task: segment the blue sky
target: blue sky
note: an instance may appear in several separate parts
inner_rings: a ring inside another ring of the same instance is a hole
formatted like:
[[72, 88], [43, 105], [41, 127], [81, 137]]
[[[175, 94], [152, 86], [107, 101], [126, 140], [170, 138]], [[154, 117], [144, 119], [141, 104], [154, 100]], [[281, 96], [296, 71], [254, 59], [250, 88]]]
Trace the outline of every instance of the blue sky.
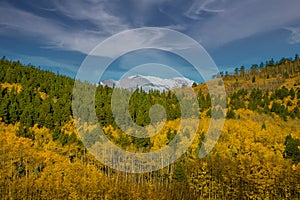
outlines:
[[[0, 5], [0, 55], [13, 60], [18, 60], [26, 64], [30, 63], [37, 66], [74, 77], [83, 60], [95, 46], [110, 36], [125, 30], [143, 27], [166, 27], [184, 33], [199, 42], [207, 51], [222, 71], [232, 71], [237, 67], [244, 65], [248, 68], [252, 64], [271, 59], [279, 60], [283, 57], [293, 57], [296, 53], [300, 54], [300, 0], [248, 0], [244, 1], [238, 0], [196, 0], [192, 1], [180, 0], [96, 0], [79, 1], [75, 0], [69, 1], [33, 1], [1, 0]], [[121, 67], [114, 65], [106, 78], [117, 78], [116, 72], [120, 72]], [[191, 71], [187, 70], [186, 76], [196, 79]]]

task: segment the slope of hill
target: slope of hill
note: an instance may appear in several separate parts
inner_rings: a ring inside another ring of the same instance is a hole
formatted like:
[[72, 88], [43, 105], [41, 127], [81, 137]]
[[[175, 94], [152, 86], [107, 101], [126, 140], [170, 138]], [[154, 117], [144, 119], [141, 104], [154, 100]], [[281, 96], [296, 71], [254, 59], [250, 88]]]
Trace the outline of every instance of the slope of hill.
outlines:
[[[294, 59], [282, 58], [280, 61], [276, 62], [273, 60], [268, 61], [259, 65], [253, 64], [250, 69], [246, 70], [244, 66], [235, 69], [235, 71], [231, 74], [227, 72], [221, 72], [215, 77], [222, 77], [228, 94], [244, 89], [249, 91], [255, 88], [258, 88], [264, 91], [272, 91], [281, 87], [285, 86], [290, 89], [290, 88], [294, 88], [300, 87], [300, 60], [297, 54]], [[205, 90], [205, 83], [199, 85], [194, 89], [199, 90]]]
[[[11, 62], [4, 59], [0, 61], [0, 199], [64, 199], [68, 198], [75, 199], [300, 199], [300, 130], [299, 123], [300, 115], [299, 58], [281, 63], [274, 63], [259, 72], [241, 72], [234, 75], [224, 75], [224, 82], [228, 92], [226, 122], [219, 141], [209, 155], [202, 159], [198, 158], [199, 149], [207, 132], [209, 126], [211, 109], [211, 98], [203, 84], [194, 87], [199, 103], [201, 121], [192, 145], [179, 160], [160, 170], [149, 173], [133, 174], [118, 171], [105, 166], [94, 158], [83, 145], [74, 124], [71, 107], [73, 80], [67, 77], [40, 70], [30, 66], [23, 66], [18, 62]], [[135, 90], [129, 103], [130, 114], [134, 122], [149, 129], [149, 108], [156, 103], [163, 105], [167, 113], [167, 122], [158, 134], [149, 138], [138, 138], [125, 134], [114, 122], [110, 100], [113, 88], [99, 85], [96, 94], [96, 113], [100, 124], [109, 139], [121, 148], [135, 152], [154, 151], [170, 143], [177, 133], [181, 115], [179, 103], [173, 91], [166, 92]], [[94, 128], [83, 124], [82, 128], [93, 134]], [[185, 144], [189, 138], [183, 137], [179, 139], [179, 145]], [[261, 85], [265, 82], [265, 88]], [[224, 114], [221, 110], [220, 115]]]

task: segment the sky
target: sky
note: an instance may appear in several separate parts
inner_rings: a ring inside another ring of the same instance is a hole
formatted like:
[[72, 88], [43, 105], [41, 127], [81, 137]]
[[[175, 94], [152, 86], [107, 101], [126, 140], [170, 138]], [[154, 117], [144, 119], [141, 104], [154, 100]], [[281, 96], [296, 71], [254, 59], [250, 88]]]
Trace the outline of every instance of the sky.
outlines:
[[[243, 65], [247, 67], [270, 59], [279, 60], [283, 57], [291, 58], [300, 53], [300, 0], [249, 0], [243, 1], [237, 0], [112, 0], [60, 1], [56, 0], [50, 1], [46, 0], [34, 1], [0, 0], [0, 55], [12, 60], [19, 60], [25, 64], [30, 64], [62, 74], [74, 77], [83, 61], [97, 45], [114, 35], [127, 30], [146, 27], [158, 27], [171, 29], [185, 34], [198, 42], [207, 52], [219, 68], [219, 70], [232, 72], [235, 68]], [[126, 69], [118, 64], [123, 60], [134, 60], [143, 58], [143, 51], [125, 55], [111, 66], [103, 79], [118, 79]], [[188, 78], [199, 80], [184, 62], [171, 53], [166, 53], [171, 65], [178, 65]], [[161, 54], [151, 50], [144, 54], [144, 56], [153, 60], [160, 58]], [[125, 65], [130, 65], [134, 62], [128, 61]]]

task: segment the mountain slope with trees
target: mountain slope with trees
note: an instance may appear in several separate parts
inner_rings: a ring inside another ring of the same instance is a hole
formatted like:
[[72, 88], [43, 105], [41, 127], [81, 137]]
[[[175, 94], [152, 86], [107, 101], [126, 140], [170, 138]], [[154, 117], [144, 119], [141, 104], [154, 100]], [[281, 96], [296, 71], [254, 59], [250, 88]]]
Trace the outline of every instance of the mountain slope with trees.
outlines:
[[[222, 76], [228, 95], [227, 100], [227, 113], [218, 112], [227, 119], [220, 138], [213, 150], [203, 159], [198, 159], [198, 154], [209, 125], [211, 110], [211, 98], [204, 83], [193, 87], [199, 101], [200, 123], [195, 139], [189, 150], [176, 162], [163, 169], [149, 173], [133, 174], [117, 171], [103, 165], [92, 156], [83, 145], [75, 127], [72, 111], [72, 89], [75, 81], [68, 77], [40, 70], [32, 66], [24, 66], [17, 62], [12, 62], [2, 58], [0, 62], [0, 172], [0, 199], [96, 199], [260, 199], [300, 199], [300, 129], [299, 125], [300, 91], [300, 59], [296, 56], [294, 60], [286, 59], [278, 62], [270, 61], [260, 67], [253, 66], [250, 70], [238, 69], [234, 74], [222, 73], [216, 76]], [[112, 113], [110, 100], [113, 88], [98, 86], [96, 90], [96, 112], [100, 125], [108, 137], [117, 145], [129, 151], [154, 151], [168, 144], [176, 135], [181, 116], [179, 103], [173, 91], [164, 92], [154, 91], [147, 92], [137, 89], [133, 94], [129, 103], [130, 115], [134, 122], [149, 129], [149, 108], [155, 104], [160, 104], [166, 109], [167, 122], [158, 134], [152, 137], [139, 139], [124, 133], [116, 124]], [[184, 136], [179, 140], [179, 145], [188, 141]], [[94, 127], [81, 127], [92, 132]]]

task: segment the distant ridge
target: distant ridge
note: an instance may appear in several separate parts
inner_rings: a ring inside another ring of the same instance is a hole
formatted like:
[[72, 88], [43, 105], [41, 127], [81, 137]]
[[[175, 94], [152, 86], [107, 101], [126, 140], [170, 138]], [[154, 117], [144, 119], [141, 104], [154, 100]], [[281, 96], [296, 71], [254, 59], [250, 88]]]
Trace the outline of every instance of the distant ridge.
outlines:
[[114, 87], [132, 90], [136, 89], [137, 87], [141, 88], [145, 91], [155, 90], [164, 91], [165, 91], [176, 88], [180, 88], [183, 86], [191, 86], [195, 82], [194, 81], [187, 78], [181, 77], [177, 77], [166, 79], [158, 77], [152, 76], [145, 76], [137, 74], [138, 75], [133, 75], [122, 79], [118, 81], [114, 80], [111, 79], [100, 82], [100, 85], [105, 86]]

